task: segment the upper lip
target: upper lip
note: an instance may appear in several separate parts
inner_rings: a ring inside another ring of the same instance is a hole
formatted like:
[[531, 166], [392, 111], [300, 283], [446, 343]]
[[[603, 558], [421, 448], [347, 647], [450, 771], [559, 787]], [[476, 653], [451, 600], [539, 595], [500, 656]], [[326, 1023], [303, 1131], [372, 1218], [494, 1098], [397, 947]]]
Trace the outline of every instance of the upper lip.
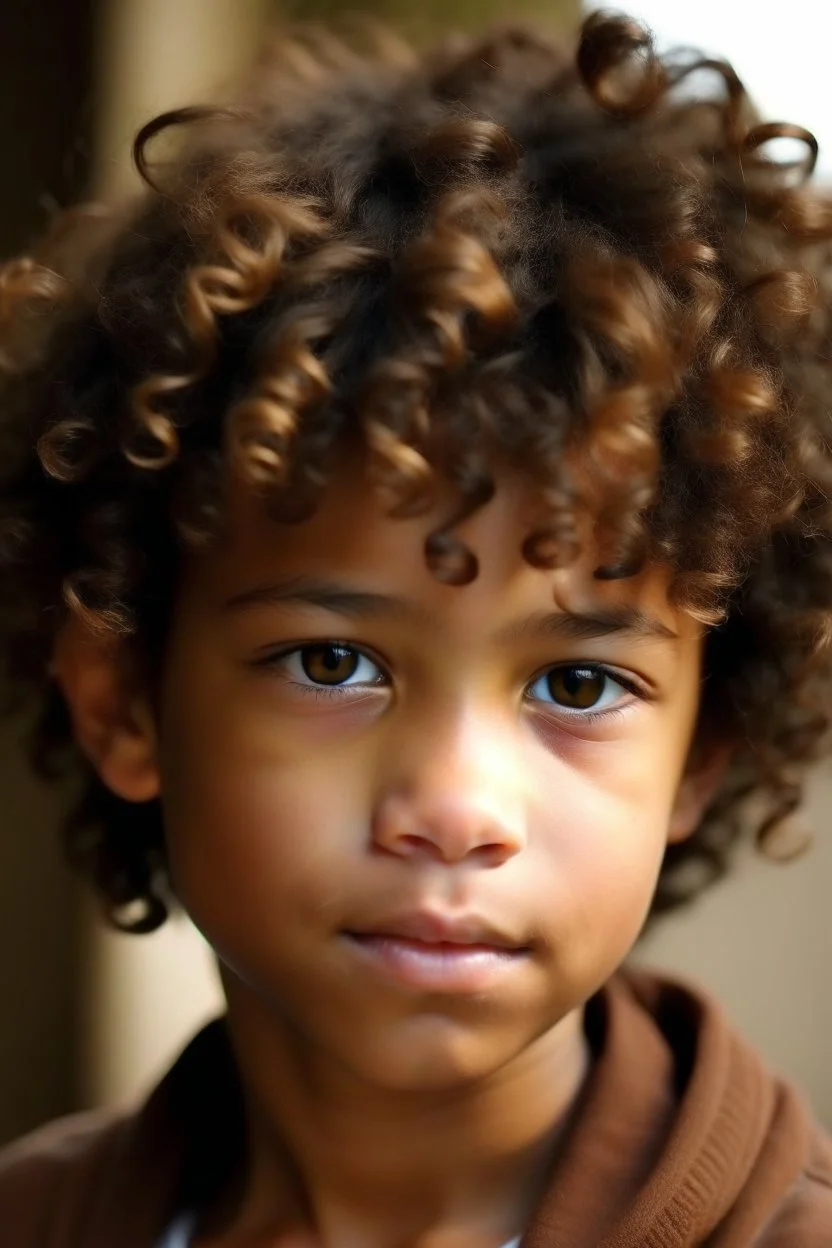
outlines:
[[427, 910], [400, 913], [349, 929], [351, 934], [359, 936], [391, 936], [418, 941], [428, 944], [483, 945], [497, 948], [514, 949], [523, 948], [522, 944], [498, 929], [481, 917], [471, 914], [450, 915]]

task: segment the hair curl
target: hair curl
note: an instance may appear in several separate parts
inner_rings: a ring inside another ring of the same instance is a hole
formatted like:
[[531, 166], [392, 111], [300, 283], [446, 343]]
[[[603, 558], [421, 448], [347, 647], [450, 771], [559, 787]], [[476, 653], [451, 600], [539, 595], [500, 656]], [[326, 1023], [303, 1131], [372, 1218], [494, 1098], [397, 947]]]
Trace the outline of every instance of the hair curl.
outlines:
[[[83, 770], [83, 797], [68, 826], [69, 857], [95, 881], [112, 921], [139, 931], [157, 927], [168, 911], [160, 804], [130, 806], [110, 795], [73, 751], [67, 712], [47, 672], [56, 635], [70, 610], [151, 658], [161, 652], [182, 551], [217, 534], [230, 472], [271, 494], [279, 514], [296, 519], [314, 510], [345, 438], [363, 445], [378, 490], [394, 515], [414, 514], [430, 505], [438, 480], [453, 483], [458, 503], [424, 551], [435, 576], [464, 584], [478, 569], [454, 529], [492, 495], [495, 452], [523, 471], [539, 497], [541, 522], [525, 541], [524, 557], [541, 568], [566, 564], [578, 554], [576, 515], [589, 504], [569, 465], [588, 464], [604, 546], [598, 577], [627, 576], [649, 559], [671, 568], [673, 599], [709, 626], [702, 722], [736, 744], [733, 766], [720, 796], [693, 838], [667, 852], [654, 909], [676, 906], [725, 869], [751, 797], [761, 843], [799, 806], [806, 769], [829, 739], [831, 693], [832, 539], [828, 318], [832, 201], [808, 186], [818, 149], [810, 133], [792, 125], [761, 123], [730, 65], [696, 56], [659, 58], [642, 27], [624, 17], [597, 15], [586, 21], [576, 50], [535, 29], [510, 26], [416, 53], [384, 34], [362, 47], [321, 31], [284, 32], [230, 105], [172, 111], [143, 127], [134, 154], [147, 189], [128, 215], [67, 218], [61, 239], [0, 270], [2, 636], [8, 677], [41, 708], [32, 747], [42, 770], [69, 758]], [[774, 160], [770, 143], [797, 139], [805, 155], [789, 163]], [[690, 74], [710, 71], [712, 88], [694, 93]], [[158, 138], [175, 150], [153, 161]]]

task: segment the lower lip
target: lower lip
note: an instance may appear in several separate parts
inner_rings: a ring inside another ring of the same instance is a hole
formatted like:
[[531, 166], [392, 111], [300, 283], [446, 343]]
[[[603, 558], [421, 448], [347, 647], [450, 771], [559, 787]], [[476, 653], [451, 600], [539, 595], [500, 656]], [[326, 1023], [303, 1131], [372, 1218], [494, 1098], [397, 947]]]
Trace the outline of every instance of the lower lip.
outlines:
[[465, 994], [482, 992], [496, 985], [506, 974], [520, 965], [526, 956], [523, 950], [512, 950], [485, 945], [437, 944], [393, 936], [348, 934], [352, 946], [366, 962], [390, 979], [404, 986], [425, 991]]

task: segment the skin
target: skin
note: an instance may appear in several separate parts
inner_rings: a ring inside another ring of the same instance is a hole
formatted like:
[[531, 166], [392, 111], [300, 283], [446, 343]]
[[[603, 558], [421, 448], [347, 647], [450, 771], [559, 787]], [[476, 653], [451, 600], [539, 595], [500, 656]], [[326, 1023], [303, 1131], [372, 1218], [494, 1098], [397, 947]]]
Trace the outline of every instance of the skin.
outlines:
[[[519, 554], [532, 516], [524, 483], [502, 473], [495, 498], [459, 531], [481, 565], [478, 578], [465, 588], [442, 585], [424, 565], [423, 544], [442, 512], [406, 520], [388, 518], [359, 471], [343, 471], [310, 521], [282, 529], [241, 489], [232, 494], [228, 539], [187, 566], [177, 602], [157, 710], [125, 686], [117, 652], [71, 624], [57, 649], [56, 670], [72, 709], [79, 740], [111, 788], [134, 801], [163, 795], [173, 882], [186, 909], [218, 954], [248, 1107], [250, 1163], [239, 1187], [206, 1215], [199, 1247], [265, 1244], [429, 1248], [496, 1248], [526, 1225], [590, 1062], [582, 1029], [583, 1006], [624, 960], [647, 916], [666, 844], [692, 833], [718, 779], [718, 766], [691, 763], [701, 680], [702, 628], [668, 602], [666, 573], [655, 566], [623, 582], [594, 582], [591, 541], [580, 563], [558, 572], [535, 570]], [[513, 949], [505, 969], [478, 991], [427, 991], [387, 976], [349, 934], [424, 907], [447, 914], [473, 913]], [[347, 650], [329, 677], [320, 646], [336, 642]], [[342, 592], [384, 595], [393, 602], [344, 600]]]

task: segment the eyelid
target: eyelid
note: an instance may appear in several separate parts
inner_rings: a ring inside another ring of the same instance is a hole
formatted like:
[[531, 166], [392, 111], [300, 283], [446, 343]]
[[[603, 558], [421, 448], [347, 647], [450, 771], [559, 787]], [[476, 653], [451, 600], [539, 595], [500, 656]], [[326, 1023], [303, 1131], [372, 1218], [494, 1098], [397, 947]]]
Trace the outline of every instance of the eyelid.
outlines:
[[[317, 701], [322, 699], [345, 704], [356, 704], [362, 700], [392, 689], [393, 682], [386, 664], [365, 647], [328, 637], [285, 643], [277, 647], [266, 647], [260, 657], [252, 661], [251, 666], [266, 673], [269, 678], [278, 682], [290, 695], [311, 697]], [[377, 670], [379, 677], [373, 680], [329, 685], [295, 677], [289, 668], [288, 659], [306, 649], [329, 646], [347, 650], [362, 660], [368, 662]]]
[[307, 648], [331, 646], [349, 650], [368, 659], [381, 669], [389, 682], [390, 680], [389, 663], [371, 647], [340, 638], [327, 636], [326, 637], [308, 638], [284, 643], [267, 645], [259, 648], [251, 662], [254, 667], [267, 667], [292, 654]]
[[649, 684], [633, 673], [595, 659], [571, 659], [549, 663], [538, 669], [528, 681], [527, 688], [548, 673], [573, 669], [584, 669], [602, 674], [624, 687], [629, 692], [645, 700], [652, 700], [653, 694]]
[[528, 681], [524, 691], [524, 700], [546, 713], [558, 715], [562, 719], [571, 719], [588, 723], [620, 714], [626, 711], [627, 705], [614, 704], [597, 710], [592, 707], [584, 708], [570, 708], [554, 701], [550, 703], [530, 697], [530, 691], [538, 681], [549, 673], [574, 669], [584, 669], [604, 676], [619, 686], [633, 698], [644, 703], [655, 701], [650, 690], [633, 674], [624, 672], [596, 660], [572, 660], [547, 665], [541, 669]]

